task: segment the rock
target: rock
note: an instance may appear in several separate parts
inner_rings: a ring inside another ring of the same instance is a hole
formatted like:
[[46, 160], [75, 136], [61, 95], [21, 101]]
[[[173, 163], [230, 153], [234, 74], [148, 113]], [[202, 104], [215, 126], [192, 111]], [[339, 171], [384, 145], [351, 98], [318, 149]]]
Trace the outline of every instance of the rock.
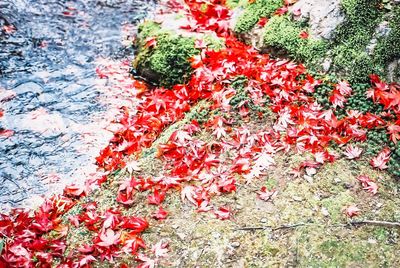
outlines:
[[378, 43], [378, 39], [383, 37], [387, 37], [389, 34], [391, 30], [390, 26], [388, 21], [382, 21], [376, 28], [372, 38], [366, 48], [366, 53], [367, 51], [368, 55], [373, 55], [376, 47]]
[[316, 174], [317, 172], [318, 171], [314, 168], [308, 167], [305, 169], [307, 175], [310, 176], [312, 176]]
[[176, 233], [176, 234], [179, 238], [180, 240], [184, 241], [186, 237], [186, 234], [182, 233]]
[[295, 201], [299, 202], [303, 201], [303, 198], [298, 196], [292, 196], [292, 199]]
[[267, 223], [268, 220], [265, 218], [263, 218], [259, 221], [262, 223]]
[[345, 17], [341, 9], [341, 0], [329, 0], [325, 1], [315, 0], [299, 0], [294, 6], [293, 4], [292, 10], [300, 10], [301, 14], [298, 19], [307, 20], [310, 26], [311, 34], [315, 38], [320, 38], [324, 39], [329, 40], [333, 38], [333, 34], [338, 25], [339, 25], [344, 21]]
[[321, 210], [322, 215], [325, 215], [323, 216], [328, 217], [330, 214], [328, 210], [326, 209], [328, 208], [322, 207]]
[[221, 234], [218, 232], [212, 232], [212, 236], [216, 239], [217, 239], [221, 237]]
[[332, 59], [328, 58], [326, 58], [322, 64], [323, 71], [326, 73], [330, 70], [332, 62]]
[[240, 243], [236, 241], [232, 243], [231, 246], [235, 248], [236, 248], [240, 247]]
[[387, 71], [387, 77], [390, 82], [400, 81], [400, 78], [398, 74], [398, 70], [400, 69], [400, 59], [396, 59], [394, 60], [388, 64]]
[[313, 177], [311, 176], [305, 175], [303, 176], [305, 180], [309, 183], [313, 183]]
[[375, 30], [375, 36], [379, 38], [380, 37], [387, 37], [389, 34], [391, 30], [390, 26], [388, 21], [382, 21], [377, 27]]
[[336, 177], [335, 176], [334, 181], [337, 185], [338, 184], [342, 182], [342, 180], [340, 178]]

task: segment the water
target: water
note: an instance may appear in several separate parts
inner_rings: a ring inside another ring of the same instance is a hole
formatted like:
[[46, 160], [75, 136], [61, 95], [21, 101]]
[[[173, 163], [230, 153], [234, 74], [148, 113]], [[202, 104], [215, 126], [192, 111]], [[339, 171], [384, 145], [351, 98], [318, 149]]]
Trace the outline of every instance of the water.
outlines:
[[48, 192], [52, 186], [64, 183], [78, 171], [94, 165], [94, 156], [101, 149], [96, 146], [85, 146], [82, 136], [90, 136], [94, 141], [109, 138], [98, 129], [96, 120], [100, 120], [108, 108], [99, 101], [101, 82], [95, 73], [96, 61], [100, 58], [110, 58], [117, 59], [133, 53], [121, 44], [122, 35], [121, 28], [125, 23], [136, 23], [155, 7], [151, 1], [127, 0], [88, 0], [70, 1], [56, 0], [0, 0], [0, 57], [0, 108], [6, 113], [0, 120], [0, 129], [12, 130], [14, 134], [10, 137], [0, 136], [0, 208], [20, 206], [23, 200]]

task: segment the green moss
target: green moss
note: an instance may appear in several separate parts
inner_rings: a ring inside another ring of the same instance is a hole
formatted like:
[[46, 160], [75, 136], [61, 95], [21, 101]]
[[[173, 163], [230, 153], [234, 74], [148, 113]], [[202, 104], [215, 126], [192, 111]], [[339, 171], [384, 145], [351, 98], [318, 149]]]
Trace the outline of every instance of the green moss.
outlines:
[[400, 142], [397, 142], [396, 146], [395, 147], [392, 151], [392, 153], [388, 166], [388, 171], [392, 174], [398, 178], [400, 178]]
[[226, 5], [227, 7], [232, 9], [238, 7], [246, 7], [249, 3], [249, 1], [247, 0], [227, 0], [226, 3]]
[[225, 47], [225, 41], [222, 39], [212, 35], [208, 34], [206, 34], [203, 39], [203, 40], [207, 45], [208, 48], [216, 51], [220, 50]]
[[311, 37], [304, 39], [300, 38], [300, 33], [309, 29], [302, 23], [291, 20], [288, 16], [275, 16], [270, 19], [265, 28], [263, 40], [265, 44], [276, 48], [285, 50], [290, 56], [297, 60], [304, 61], [307, 65], [312, 65], [321, 60], [321, 59], [325, 54], [327, 49], [327, 45], [324, 41], [311, 38]]
[[399, 47], [400, 41], [400, 7], [396, 7], [393, 12], [393, 13], [389, 19], [390, 23], [389, 22], [390, 31], [387, 37], [381, 37], [378, 41], [377, 47], [375, 49], [375, 61], [381, 64], [392, 61], [392, 60], [400, 58], [400, 45]]
[[368, 83], [364, 83], [366, 84], [355, 84], [351, 85], [352, 89], [353, 89], [352, 94], [348, 99], [348, 101], [345, 106], [345, 110], [356, 110], [364, 113], [368, 112], [377, 114], [383, 111], [383, 106], [379, 104], [374, 103], [371, 99], [367, 97], [367, 90], [372, 86]]
[[[284, 0], [258, 0], [253, 3], [246, 6], [244, 12], [239, 18], [235, 27], [235, 32], [240, 33], [244, 33], [250, 30], [256, 25], [260, 18], [265, 17], [269, 17], [279, 8], [283, 5]], [[229, 1], [232, 2], [242, 2], [240, 1]]]
[[382, 65], [377, 65], [371, 56], [367, 53], [367, 48], [376, 28], [382, 18], [383, 12], [379, 7], [381, 0], [342, 0], [342, 7], [346, 16], [346, 21], [338, 27], [335, 33], [336, 36], [331, 45], [333, 64], [333, 71], [339, 73], [343, 73], [347, 75], [350, 81], [357, 82], [367, 82], [369, 74], [374, 73], [381, 74], [383, 69]]
[[[146, 22], [139, 27], [139, 52], [133, 65], [138, 70], [140, 74], [148, 78], [159, 85], [167, 87], [186, 82], [189, 78], [192, 72], [192, 68], [188, 59], [199, 53], [199, 50], [194, 47], [195, 38], [179, 36], [161, 29], [159, 25], [153, 22]], [[146, 38], [154, 37], [156, 39], [157, 43], [155, 47], [146, 47]], [[146, 71], [152, 73], [146, 75]]]
[[236, 90], [236, 94], [231, 98], [229, 103], [233, 108], [234, 109], [239, 110], [239, 108], [243, 106], [248, 108], [252, 111], [265, 113], [269, 111], [269, 109], [262, 104], [255, 104], [250, 95], [248, 91], [247, 84], [248, 81], [246, 77], [242, 76], [237, 76], [231, 83], [232, 88]]
[[366, 150], [366, 155], [370, 157], [374, 157], [385, 147], [389, 147], [391, 150], [391, 157], [388, 164], [388, 172], [398, 178], [400, 178], [400, 141], [395, 144], [391, 141], [386, 129], [376, 129], [368, 131], [367, 135]]

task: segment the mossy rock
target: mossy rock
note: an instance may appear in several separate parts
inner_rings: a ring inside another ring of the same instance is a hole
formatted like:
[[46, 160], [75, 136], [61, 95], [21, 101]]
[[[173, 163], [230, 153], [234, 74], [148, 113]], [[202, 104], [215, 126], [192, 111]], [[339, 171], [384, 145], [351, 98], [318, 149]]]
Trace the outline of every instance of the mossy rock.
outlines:
[[[193, 71], [189, 60], [194, 56], [199, 54], [200, 50], [195, 48], [195, 40], [199, 39], [203, 40], [209, 49], [217, 50], [224, 47], [224, 41], [214, 36], [207, 34], [197, 34], [189, 33], [183, 37], [183, 31], [179, 33], [169, 29], [165, 30], [162, 25], [153, 21], [146, 21], [139, 26], [137, 43], [138, 51], [133, 63], [133, 67], [139, 75], [145, 78], [149, 81], [155, 84], [166, 87], [171, 87], [176, 84], [181, 84], [188, 81]], [[147, 38], [155, 38], [157, 45], [150, 47], [146, 46], [146, 42]]]
[[[329, 39], [319, 38], [313, 35], [311, 29], [316, 25], [309, 25], [310, 19], [306, 16], [295, 17], [290, 11], [285, 15], [275, 15], [275, 10], [283, 5], [283, 1], [273, 0], [256, 1], [250, 4], [239, 0], [230, 0], [226, 3], [231, 7], [243, 10], [234, 27], [234, 31], [247, 43], [252, 44], [262, 43], [263, 52], [271, 53], [280, 56], [289, 57], [303, 63], [312, 71], [336, 74], [342, 78], [355, 83], [364, 83], [369, 82], [369, 74], [374, 73], [387, 78], [391, 81], [396, 81], [400, 76], [400, 46], [396, 45], [400, 42], [400, 6], [384, 4], [390, 0], [341, 0], [338, 8], [345, 19], [338, 25]], [[271, 18], [265, 27], [261, 43], [260, 36], [252, 33], [254, 27], [261, 17]], [[310, 38], [303, 39], [298, 35], [303, 31], [310, 32]], [[382, 25], [387, 26], [382, 32]]]
[[[201, 51], [195, 48], [195, 38], [191, 37], [184, 37], [162, 29], [159, 24], [149, 21], [144, 23], [139, 27], [138, 42], [138, 53], [133, 63], [133, 67], [136, 69], [137, 73], [150, 81], [162, 86], [170, 87], [176, 84], [185, 83], [189, 78], [192, 72], [192, 70], [189, 59], [195, 55], [199, 54]], [[157, 44], [153, 47], [146, 47], [146, 38], [155, 38]]]
[[263, 38], [263, 46], [284, 50], [290, 57], [303, 62], [311, 66], [322, 60], [327, 50], [327, 44], [324, 40], [315, 39], [311, 37], [305, 38], [301, 38], [300, 35], [303, 31], [306, 32], [308, 31], [307, 25], [301, 22], [295, 21], [288, 16], [273, 16], [265, 26]]

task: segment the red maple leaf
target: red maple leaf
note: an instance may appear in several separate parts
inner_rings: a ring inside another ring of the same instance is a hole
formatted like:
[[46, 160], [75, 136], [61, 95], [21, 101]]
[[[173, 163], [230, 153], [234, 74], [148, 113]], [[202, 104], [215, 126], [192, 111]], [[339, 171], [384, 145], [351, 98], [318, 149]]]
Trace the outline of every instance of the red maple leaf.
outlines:
[[302, 39], [308, 39], [309, 37], [309, 33], [306, 31], [302, 31], [301, 33], [300, 31], [299, 37]]
[[166, 192], [162, 190], [160, 191], [156, 189], [154, 189], [153, 195], [150, 195], [146, 198], [148, 198], [148, 203], [152, 205], [159, 205], [164, 201], [166, 194]]
[[388, 132], [390, 135], [390, 139], [396, 144], [399, 139], [400, 141], [400, 125], [394, 124], [389, 123], [387, 128]]
[[269, 19], [265, 17], [261, 17], [263, 18], [260, 18], [257, 24], [261, 27], [263, 27], [267, 24], [268, 20]]
[[98, 237], [100, 241], [96, 243], [96, 245], [104, 247], [109, 247], [113, 245], [118, 244], [120, 240], [121, 234], [117, 232], [115, 232], [111, 229], [106, 229], [106, 230], [101, 232]]
[[122, 228], [131, 229], [133, 233], [140, 233], [142, 232], [149, 227], [149, 226], [148, 222], [144, 219], [139, 217], [131, 216], [130, 216], [123, 219], [121, 225]]
[[368, 191], [375, 195], [376, 194], [378, 189], [378, 185], [367, 176], [363, 175], [361, 175], [357, 177], [357, 180], [360, 181], [360, 182], [363, 187], [363, 189]]
[[341, 95], [346, 96], [347, 96], [351, 95], [352, 91], [352, 90], [348, 82], [344, 81], [342, 81], [337, 84], [336, 83], [335, 89], [337, 89], [339, 91]]
[[288, 8], [286, 6], [282, 6], [284, 7], [278, 8], [275, 12], [275, 14], [280, 16], [285, 14], [286, 12], [287, 14]]
[[152, 215], [153, 218], [157, 220], [163, 220], [167, 218], [168, 212], [166, 211], [160, 206], [156, 212]]
[[152, 48], [156, 46], [157, 45], [157, 41], [155, 37], [149, 37], [145, 39], [145, 47], [150, 48]]
[[374, 167], [382, 170], [388, 168], [387, 164], [390, 158], [390, 156], [391, 152], [389, 148], [384, 148], [377, 156], [371, 159], [370, 164]]
[[169, 250], [168, 247], [169, 246], [168, 242], [161, 240], [152, 247], [152, 251], [153, 251], [156, 257], [156, 258], [165, 257], [166, 257]]
[[359, 215], [360, 213], [360, 209], [358, 208], [354, 205], [351, 205], [347, 207], [344, 210], [345, 214], [349, 217], [352, 218]]
[[10, 130], [1, 129], [0, 127], [0, 137], [8, 138], [14, 135], [14, 131]]
[[344, 154], [348, 159], [354, 159], [359, 158], [363, 150], [355, 146], [351, 145], [350, 145], [346, 147], [346, 152], [345, 150]]
[[230, 218], [231, 214], [231, 212], [229, 208], [224, 207], [220, 207], [218, 210], [214, 210], [214, 213], [217, 218], [221, 220], [226, 220]]

